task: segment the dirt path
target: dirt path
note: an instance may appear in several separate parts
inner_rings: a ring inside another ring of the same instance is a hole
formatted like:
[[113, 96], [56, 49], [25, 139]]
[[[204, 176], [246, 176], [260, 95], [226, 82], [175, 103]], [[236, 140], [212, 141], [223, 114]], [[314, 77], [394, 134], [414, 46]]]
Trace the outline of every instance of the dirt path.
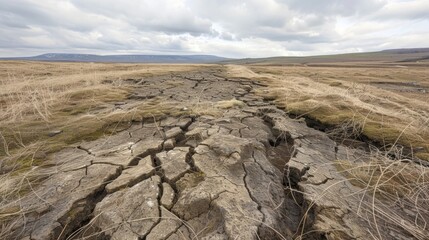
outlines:
[[90, 142], [83, 142], [50, 156], [51, 166], [39, 169], [39, 174], [45, 174], [48, 178], [18, 203], [23, 215], [15, 221], [14, 230], [7, 239], [170, 239], [367, 239], [369, 231], [386, 239], [410, 236], [389, 227], [379, 220], [377, 225], [369, 224], [368, 219], [372, 218], [371, 208], [362, 207], [359, 216], [354, 211], [362, 201], [361, 189], [348, 182], [338, 171], [332, 161], [347, 159], [352, 162], [360, 157], [359, 151], [339, 145], [323, 133], [307, 127], [304, 121], [290, 119], [284, 112], [254, 93], [254, 89], [264, 87], [261, 83], [247, 79], [231, 79], [223, 77], [224, 69], [218, 66], [201, 72], [192, 72], [149, 78], [130, 80], [137, 87], [128, 102], [118, 103], [116, 107], [125, 108], [137, 101], [146, 101], [158, 95], [181, 104], [186, 108], [199, 102], [226, 103], [233, 98], [238, 99], [218, 117], [208, 115], [172, 117], [161, 119], [146, 119], [113, 136], [109, 136]]

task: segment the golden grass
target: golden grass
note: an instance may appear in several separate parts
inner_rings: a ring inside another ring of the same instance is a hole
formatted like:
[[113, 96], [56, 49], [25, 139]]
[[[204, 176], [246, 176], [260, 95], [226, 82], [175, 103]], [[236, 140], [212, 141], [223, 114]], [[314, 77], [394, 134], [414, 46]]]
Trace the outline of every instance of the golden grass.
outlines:
[[[5, 61], [0, 63], [0, 158], [0, 166], [4, 168], [6, 164], [13, 163], [21, 166], [8, 166], [13, 169], [24, 167], [29, 168], [25, 159], [31, 158], [37, 151], [36, 158], [58, 150], [73, 143], [83, 140], [93, 140], [104, 134], [110, 134], [113, 130], [112, 125], [117, 129], [118, 123], [125, 123], [142, 118], [169, 114], [177, 110], [174, 104], [156, 98], [134, 106], [130, 110], [124, 111], [112, 109], [112, 103], [126, 100], [133, 87], [123, 81], [127, 79], [140, 79], [150, 76], [170, 74], [175, 72], [190, 71], [204, 66], [200, 65], [105, 64], [81, 63], [52, 63], [30, 62], [13, 62]], [[62, 133], [54, 137], [47, 136], [52, 131], [62, 131]]]
[[[151, 76], [196, 69], [198, 65], [178, 65], [124, 64], [77, 63], [51, 63], [29, 62], [5, 62], [0, 62], [0, 106], [1, 110], [0, 119], [1, 123], [9, 123], [21, 120], [31, 114], [36, 115], [42, 119], [47, 120], [50, 114], [49, 110], [54, 104], [58, 105], [67, 102], [68, 98], [75, 96], [86, 99], [91, 98], [95, 98], [100, 101], [107, 100], [111, 100], [116, 101], [121, 99], [120, 93], [114, 93], [118, 90], [122, 90], [123, 80], [130, 78], [141, 78]], [[106, 85], [100, 84], [104, 81], [108, 81], [112, 84]]]
[[[389, 67], [385, 68], [325, 67], [286, 67], [264, 66], [229, 66], [228, 75], [260, 81], [268, 86], [257, 93], [269, 100], [273, 100], [277, 105], [293, 115], [310, 118], [326, 126], [330, 126], [330, 134], [343, 139], [356, 139], [363, 135], [376, 142], [382, 149], [372, 148], [360, 162], [343, 159], [333, 162], [339, 171], [353, 184], [361, 188], [360, 192], [354, 193], [360, 197], [359, 207], [353, 210], [359, 216], [367, 220], [369, 225], [374, 226], [375, 231], [370, 238], [382, 239], [379, 229], [379, 224], [386, 224], [393, 229], [399, 229], [408, 233], [418, 239], [426, 239], [428, 234], [429, 204], [429, 172], [426, 167], [414, 164], [410, 159], [416, 157], [429, 161], [429, 97], [423, 92], [404, 92], [402, 87], [417, 84], [422, 87], [429, 87], [428, 70], [423, 68], [401, 68]], [[411, 152], [413, 156], [404, 155], [401, 145], [421, 152]], [[398, 86], [397, 88], [383, 89], [385, 82]], [[404, 218], [404, 212], [415, 214], [415, 218]], [[370, 83], [376, 80], [383, 83], [376, 85]]]
[[[19, 173], [29, 171], [33, 167], [43, 165], [47, 155], [66, 147], [84, 140], [89, 141], [94, 140], [104, 135], [109, 135], [128, 127], [134, 121], [141, 121], [146, 118], [151, 119], [168, 115], [172, 116], [185, 115], [197, 116], [202, 115], [220, 116], [225, 109], [243, 105], [240, 101], [235, 100], [216, 102], [200, 102], [198, 96], [189, 103], [179, 103], [158, 97], [149, 100], [129, 102], [126, 109], [116, 109], [112, 103], [126, 101], [134, 87], [134, 81], [123, 81], [127, 79], [139, 79], [159, 75], [170, 75], [176, 72], [191, 71], [206, 67], [205, 65], [118, 64], [66, 63], [14, 62], [0, 62], [0, 104], [0, 167], [1, 171]], [[173, 86], [182, 83], [179, 81], [170, 81], [166, 84]], [[53, 137], [48, 135], [53, 131], [62, 131]]]
[[[192, 114], [192, 108], [186, 111], [180, 108], [180, 104], [158, 97], [143, 101], [129, 101], [126, 108], [120, 109], [114, 107], [114, 103], [126, 101], [134, 87], [134, 81], [123, 81], [129, 79], [139, 79], [159, 75], [170, 75], [176, 72], [191, 71], [205, 67], [204, 65], [118, 64], [65, 63], [16, 62], [2, 61], [0, 65], [0, 179], [2, 183], [0, 187], [0, 237], [7, 233], [14, 224], [9, 219], [24, 213], [18, 208], [10, 208], [8, 203], [14, 203], [30, 192], [40, 181], [50, 176], [37, 174], [37, 167], [46, 165], [51, 153], [84, 140], [90, 141], [105, 135], [110, 135], [129, 127], [133, 121], [141, 121], [146, 118], [153, 119], [167, 115], [173, 115]], [[61, 133], [52, 137], [48, 136], [51, 131], [61, 131]]]
[[[198, 98], [185, 106], [159, 97], [133, 105], [125, 110], [114, 110], [111, 103], [126, 100], [133, 87], [123, 81], [129, 78], [136, 79], [182, 71], [191, 71], [203, 66], [199, 65], [102, 64], [74, 63], [0, 62], [0, 167], [8, 173], [0, 175], [0, 203], [18, 199], [46, 176], [32, 176], [34, 166], [42, 165], [48, 154], [82, 140], [94, 140], [105, 134], [112, 134], [128, 126], [131, 122], [166, 115], [207, 115], [220, 116], [225, 109], [244, 106], [242, 102], [235, 99], [217, 102], [200, 102]], [[392, 82], [402, 82], [410, 78], [428, 87], [428, 70], [420, 68], [401, 69], [343, 68], [264, 67], [229, 66], [226, 74], [232, 77], [243, 77], [267, 83], [268, 87], [257, 93], [268, 99], [275, 99], [276, 104], [295, 115], [309, 117], [328, 125], [335, 126], [339, 134], [346, 138], [355, 138], [362, 134], [389, 147], [387, 152], [371, 151], [370, 161], [358, 163], [344, 159], [333, 163], [352, 183], [361, 187], [374, 199], [373, 203], [363, 202], [362, 206], [370, 209], [376, 217], [384, 217], [390, 224], [402, 224], [404, 228], [419, 238], [426, 226], [424, 217], [415, 223], [401, 222], [396, 213], [387, 209], [379, 199], [402, 202], [407, 207], [427, 217], [428, 171], [412, 164], [403, 163], [405, 157], [397, 153], [397, 144], [424, 149], [414, 154], [422, 159], [429, 160], [428, 99], [417, 93], [397, 92], [380, 88], [369, 84], [375, 79], [382, 77]], [[20, 209], [3, 209], [0, 215], [2, 221], [20, 213]], [[62, 130], [61, 134], [49, 138], [47, 134], [53, 130]], [[166, 84], [175, 87], [181, 81], [170, 81]], [[388, 153], [397, 156], [396, 162], [389, 160]]]
[[234, 107], [238, 107], [240, 108], [245, 106], [245, 103], [241, 101], [234, 98], [234, 99], [222, 101], [220, 101], [216, 103], [216, 107], [223, 109], [229, 109]]
[[400, 144], [416, 150], [413, 154], [422, 159], [429, 160], [429, 99], [427, 94], [413, 92], [410, 96], [409, 92], [401, 92], [402, 88], [400, 84], [396, 89], [388, 90], [369, 84], [377, 78], [379, 82], [387, 81], [397, 83], [406, 83], [411, 85], [415, 82], [424, 87], [429, 86], [428, 74], [429, 70], [422, 68], [358, 68], [296, 67], [252, 66], [248, 67], [240, 66], [230, 66], [229, 75], [255, 79], [270, 85], [258, 93], [268, 99], [275, 99], [276, 104], [290, 113], [297, 116], [304, 116], [317, 121], [324, 125], [338, 127], [351, 121], [360, 126], [360, 134], [365, 136], [381, 145], [393, 145]]
[[375, 227], [375, 232], [376, 238], [382, 239], [378, 227], [381, 224], [388, 224], [391, 229], [400, 229], [408, 233], [417, 239], [425, 239], [429, 233], [428, 229], [429, 211], [429, 172], [428, 168], [417, 165], [403, 157], [398, 149], [394, 161], [383, 152], [373, 149], [368, 154], [363, 161], [350, 161], [350, 159], [343, 159], [335, 161], [335, 165], [340, 173], [341, 173], [353, 184], [361, 188], [361, 191], [355, 193], [360, 199], [358, 207], [355, 211], [358, 216], [363, 216], [365, 212], [369, 214], [370, 218], [367, 218], [368, 223]]

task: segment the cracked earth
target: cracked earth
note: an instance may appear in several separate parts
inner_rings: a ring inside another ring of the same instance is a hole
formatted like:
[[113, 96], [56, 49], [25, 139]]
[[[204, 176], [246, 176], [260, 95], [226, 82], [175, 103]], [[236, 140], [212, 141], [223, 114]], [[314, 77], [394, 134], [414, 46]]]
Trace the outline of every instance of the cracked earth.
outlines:
[[[195, 99], [216, 103], [234, 98], [245, 103], [239, 107], [228, 108], [219, 118], [207, 115], [193, 116], [167, 117], [160, 119], [143, 119], [117, 134], [103, 137], [91, 142], [82, 142], [54, 154], [50, 158], [50, 166], [37, 170], [49, 177], [34, 189], [35, 194], [22, 199], [19, 206], [26, 212], [16, 222], [11, 239], [172, 239], [367, 239], [368, 229], [374, 229], [365, 219], [370, 217], [370, 213], [362, 213], [359, 217], [352, 211], [361, 200], [360, 189], [345, 180], [332, 163], [336, 159], [359, 157], [359, 151], [337, 144], [324, 133], [308, 127], [303, 120], [292, 119], [282, 110], [255, 94], [255, 89], [264, 88], [263, 84], [247, 79], [223, 78], [221, 67], [197, 72], [126, 80], [136, 86], [128, 101], [116, 104], [115, 108], [131, 108], [134, 103], [161, 97], [174, 101], [185, 109]], [[401, 235], [381, 224], [378, 228], [386, 239]]]

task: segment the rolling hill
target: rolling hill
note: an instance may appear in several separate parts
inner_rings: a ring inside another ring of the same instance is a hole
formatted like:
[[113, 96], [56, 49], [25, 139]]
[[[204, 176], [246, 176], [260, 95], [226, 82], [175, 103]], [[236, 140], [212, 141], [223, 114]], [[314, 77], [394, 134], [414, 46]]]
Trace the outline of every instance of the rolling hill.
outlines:
[[210, 55], [104, 55], [82, 54], [51, 53], [41, 55], [29, 57], [5, 58], [0, 58], [0, 60], [19, 60], [42, 61], [65, 62], [84, 62], [125, 63], [212, 63], [227, 60], [229, 59], [221, 57]]
[[224, 61], [224, 63], [241, 64], [271, 65], [282, 65], [305, 64], [327, 64], [340, 63], [344, 64], [363, 63], [392, 63], [397, 64], [422, 62], [429, 63], [429, 48], [410, 48], [408, 49], [392, 49], [375, 52], [353, 53], [330, 55], [311, 56], [301, 57], [280, 57], [258, 58], [250, 58], [235, 60], [230, 60]]

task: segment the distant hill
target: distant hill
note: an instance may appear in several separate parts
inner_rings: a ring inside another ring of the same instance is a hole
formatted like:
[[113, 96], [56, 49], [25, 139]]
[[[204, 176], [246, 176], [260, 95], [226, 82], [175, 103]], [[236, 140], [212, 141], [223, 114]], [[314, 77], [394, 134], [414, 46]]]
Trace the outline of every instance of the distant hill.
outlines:
[[403, 49], [390, 49], [381, 51], [381, 52], [388, 53], [405, 54], [422, 53], [429, 53], [429, 48], [405, 48]]
[[105, 55], [83, 54], [49, 53], [31, 57], [0, 58], [0, 60], [16, 60], [72, 62], [93, 62], [116, 63], [212, 63], [235, 64], [277, 65], [293, 65], [297, 64], [312, 65], [342, 64], [365, 63], [389, 63], [393, 64], [400, 63], [412, 63], [421, 62], [429, 64], [429, 48], [410, 48], [406, 49], [392, 49], [375, 52], [351, 53], [331, 55], [327, 55], [300, 57], [291, 57], [283, 56], [279, 57], [259, 58], [231, 59], [210, 55]]
[[71, 62], [94, 62], [117, 63], [213, 63], [228, 60], [228, 58], [226, 58], [210, 55], [104, 55], [82, 54], [75, 54], [53, 53], [49, 53], [31, 57], [4, 58], [0, 58], [2, 60], [19, 60], [42, 61], [48, 61]]
[[429, 63], [429, 48], [411, 48], [409, 49], [392, 49], [375, 52], [353, 53], [330, 55], [311, 56], [303, 57], [280, 57], [258, 58], [251, 58], [225, 61], [222, 63], [243, 64], [270, 65], [283, 65], [306, 64], [314, 65], [321, 64], [343, 64], [360, 62], [358, 63], [409, 63], [422, 62]]

